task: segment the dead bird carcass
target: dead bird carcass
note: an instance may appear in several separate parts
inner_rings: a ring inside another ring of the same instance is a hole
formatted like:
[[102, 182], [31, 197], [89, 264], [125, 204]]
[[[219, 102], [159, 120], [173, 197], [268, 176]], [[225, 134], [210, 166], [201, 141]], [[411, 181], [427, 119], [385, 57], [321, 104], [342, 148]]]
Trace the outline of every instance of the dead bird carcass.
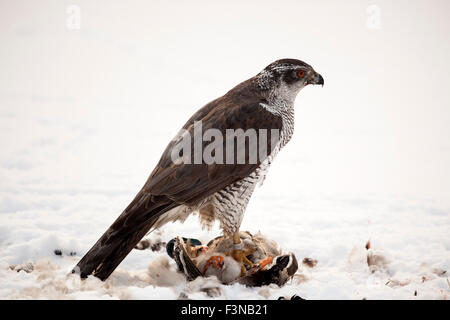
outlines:
[[180, 271], [183, 272], [188, 280], [192, 280], [200, 276], [204, 277], [215, 276], [224, 284], [240, 283], [249, 286], [257, 286], [268, 285], [272, 283], [282, 286], [292, 277], [298, 269], [297, 259], [293, 253], [283, 254], [279, 248], [276, 242], [268, 239], [259, 233], [253, 236], [250, 232], [239, 232], [248, 263], [248, 267], [243, 269], [229, 254], [233, 248], [233, 244], [232, 239], [221, 236], [212, 240], [206, 245], [195, 239], [190, 239], [179, 237], [174, 238], [167, 244], [166, 248], [169, 256], [175, 260]]

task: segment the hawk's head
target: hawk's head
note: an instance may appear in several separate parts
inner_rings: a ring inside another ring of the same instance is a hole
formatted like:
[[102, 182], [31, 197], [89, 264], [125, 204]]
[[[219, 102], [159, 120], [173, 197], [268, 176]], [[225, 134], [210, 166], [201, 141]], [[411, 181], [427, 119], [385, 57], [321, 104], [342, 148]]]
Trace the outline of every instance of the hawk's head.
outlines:
[[324, 80], [322, 76], [318, 73], [308, 64], [302, 61], [294, 59], [282, 59], [274, 62], [269, 65], [255, 77], [260, 88], [267, 91], [271, 96], [285, 100], [290, 100], [293, 102], [298, 92], [308, 84], [319, 84], [323, 86]]

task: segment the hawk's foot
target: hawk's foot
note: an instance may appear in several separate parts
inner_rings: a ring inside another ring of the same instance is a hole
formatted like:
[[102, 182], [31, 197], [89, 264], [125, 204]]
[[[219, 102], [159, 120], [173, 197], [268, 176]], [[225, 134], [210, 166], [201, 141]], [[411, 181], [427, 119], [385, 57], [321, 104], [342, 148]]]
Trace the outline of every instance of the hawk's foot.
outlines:
[[256, 249], [242, 250], [244, 249], [233, 249], [227, 254], [230, 255], [236, 261], [240, 264], [241, 268], [241, 276], [245, 276], [247, 273], [246, 265], [250, 267], [248, 268], [253, 268], [254, 266], [253, 262], [252, 262], [246, 257], [252, 254]]

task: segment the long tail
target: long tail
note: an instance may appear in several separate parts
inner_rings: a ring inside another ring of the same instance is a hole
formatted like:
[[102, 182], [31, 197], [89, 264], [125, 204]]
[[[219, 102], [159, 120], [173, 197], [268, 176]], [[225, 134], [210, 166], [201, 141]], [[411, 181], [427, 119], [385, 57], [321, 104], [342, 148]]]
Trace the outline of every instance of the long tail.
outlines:
[[177, 204], [164, 196], [154, 196], [149, 194], [142, 190], [124, 211], [80, 261], [71, 273], [79, 273], [82, 278], [86, 278], [88, 275], [92, 274], [102, 280], [107, 279], [114, 270], [151, 228], [158, 219], [160, 215], [177, 206]]

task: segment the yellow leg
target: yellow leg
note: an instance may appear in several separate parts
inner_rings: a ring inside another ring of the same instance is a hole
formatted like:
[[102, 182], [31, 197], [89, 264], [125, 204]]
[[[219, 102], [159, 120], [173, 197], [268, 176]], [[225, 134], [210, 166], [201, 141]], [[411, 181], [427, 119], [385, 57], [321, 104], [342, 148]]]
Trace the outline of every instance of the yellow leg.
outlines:
[[243, 244], [240, 238], [239, 230], [233, 234], [233, 248], [231, 252], [231, 256], [241, 265], [241, 276], [242, 276], [246, 275], [247, 271], [246, 270], [245, 265], [249, 265], [252, 268], [254, 264], [246, 257], [254, 252], [254, 250], [243, 250]]

